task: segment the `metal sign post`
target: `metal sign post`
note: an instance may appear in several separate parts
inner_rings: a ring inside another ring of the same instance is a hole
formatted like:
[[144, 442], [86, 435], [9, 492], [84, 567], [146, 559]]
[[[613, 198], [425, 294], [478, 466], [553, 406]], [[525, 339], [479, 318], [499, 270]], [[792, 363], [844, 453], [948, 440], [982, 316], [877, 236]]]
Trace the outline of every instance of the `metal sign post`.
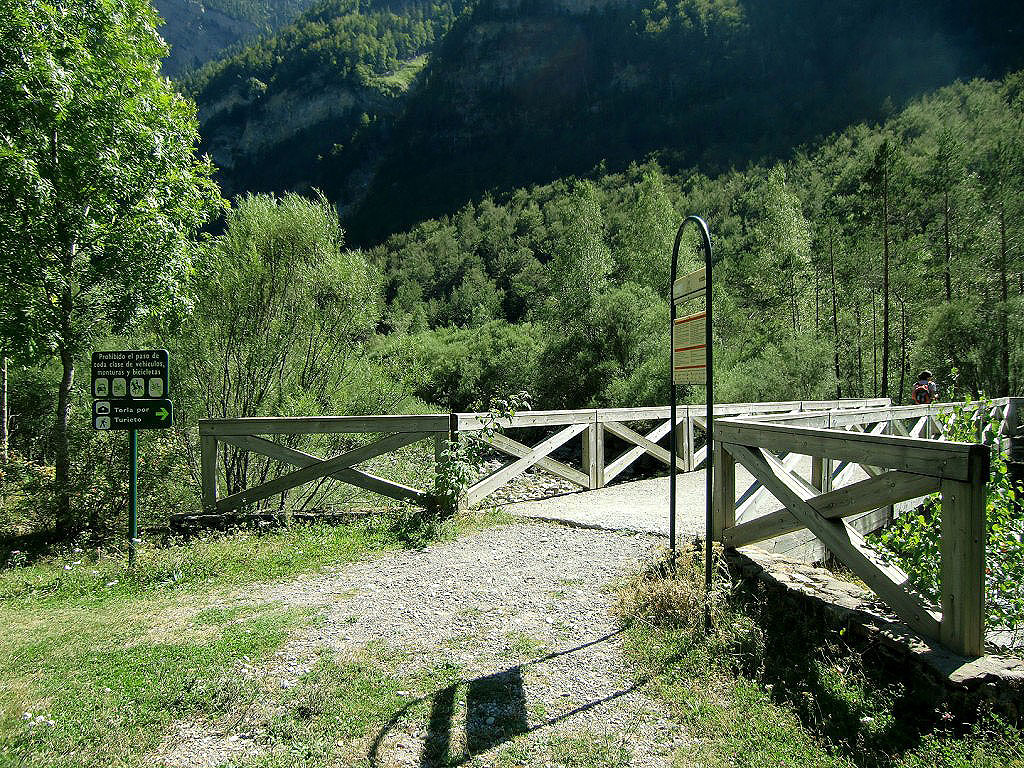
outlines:
[[[712, 345], [712, 247], [708, 226], [702, 218], [691, 214], [682, 222], [677, 231], [672, 256], [670, 280], [670, 336], [671, 340], [670, 371], [670, 479], [669, 522], [671, 554], [674, 564], [676, 553], [676, 519], [677, 402], [676, 384], [704, 384], [706, 388], [706, 488], [705, 579], [706, 593], [710, 595], [712, 579], [712, 547], [711, 543], [713, 478], [713, 405], [714, 401]], [[701, 237], [705, 260], [705, 268], [677, 278], [678, 251], [685, 228], [691, 222], [696, 225]], [[677, 305], [701, 297], [705, 299], [704, 311], [677, 318]], [[705, 625], [710, 626], [710, 602], [706, 602]]]
[[121, 351], [92, 352], [92, 392], [95, 399], [92, 406], [93, 428], [102, 431], [128, 431], [129, 477], [128, 497], [129, 567], [133, 567], [136, 561], [138, 477], [138, 429], [169, 429], [173, 423], [173, 405], [167, 397], [169, 389], [169, 356], [167, 350], [129, 350]]

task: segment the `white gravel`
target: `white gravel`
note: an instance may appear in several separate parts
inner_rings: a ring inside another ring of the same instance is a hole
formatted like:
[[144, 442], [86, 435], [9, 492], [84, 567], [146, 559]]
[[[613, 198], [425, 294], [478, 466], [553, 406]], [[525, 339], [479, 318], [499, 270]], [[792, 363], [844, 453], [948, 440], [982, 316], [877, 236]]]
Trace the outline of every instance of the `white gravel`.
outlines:
[[[664, 719], [622, 657], [621, 639], [611, 613], [612, 599], [608, 587], [664, 540], [645, 534], [601, 531], [537, 523], [526, 523], [488, 529], [419, 551], [400, 551], [325, 573], [251, 590], [235, 599], [321, 607], [325, 618], [296, 635], [279, 651], [270, 667], [257, 673], [268, 690], [291, 687], [312, 665], [325, 647], [343, 657], [382, 645], [407, 654], [402, 673], [438, 667], [447, 662], [459, 665], [463, 680], [454, 693], [457, 714], [450, 724], [453, 751], [471, 743], [473, 755], [466, 765], [488, 766], [515, 743], [515, 765], [543, 766], [560, 765], [551, 747], [564, 737], [590, 734], [609, 743], [635, 767], [669, 766], [672, 751], [686, 739], [677, 725]], [[153, 760], [169, 766], [214, 766], [266, 750], [251, 719], [242, 718], [236, 728], [215, 734], [195, 723], [180, 723]], [[371, 735], [357, 748], [373, 766], [433, 766], [426, 715], [403, 716], [391, 728]], [[521, 656], [523, 637], [535, 644], [526, 657]], [[436, 701], [440, 691], [409, 692]], [[238, 674], [256, 675], [250, 668]]]

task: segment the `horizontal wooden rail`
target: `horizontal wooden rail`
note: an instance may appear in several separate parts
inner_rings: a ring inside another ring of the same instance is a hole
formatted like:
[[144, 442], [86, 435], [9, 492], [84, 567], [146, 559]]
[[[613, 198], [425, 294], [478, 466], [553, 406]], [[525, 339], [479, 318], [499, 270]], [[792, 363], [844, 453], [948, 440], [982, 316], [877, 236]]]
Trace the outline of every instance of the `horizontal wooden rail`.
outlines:
[[965, 481], [974, 476], [976, 463], [987, 475], [989, 455], [988, 447], [975, 444], [927, 441], [890, 435], [855, 433], [839, 430], [801, 427], [735, 419], [725, 419], [715, 424], [715, 438], [728, 443], [830, 458], [954, 480]]
[[[987, 445], [946, 441], [935, 417], [961, 404], [939, 404], [930, 406], [893, 406], [821, 413], [730, 417], [715, 422], [714, 435], [716, 466], [712, 537], [727, 546], [737, 547], [807, 530], [883, 599], [910, 627], [963, 655], [981, 655], [984, 643], [985, 485], [989, 474], [990, 449]], [[941, 594], [938, 606], [933, 606], [913, 589], [906, 574], [871, 547], [850, 520], [888, 508], [890, 520], [896, 505], [913, 503], [938, 490], [941, 494], [942, 535], [941, 552]], [[987, 419], [1007, 419], [1008, 400], [978, 411], [978, 436], [984, 438]], [[736, 498], [736, 464], [742, 465], [755, 480], [738, 505]], [[810, 482], [796, 473], [797, 457], [814, 457]], [[737, 521], [737, 513], [754, 512]]]
[[425, 415], [324, 416], [318, 417], [252, 417], [232, 419], [200, 419], [199, 432], [200, 436], [288, 434], [325, 434], [386, 433], [401, 432], [405, 433], [446, 432], [450, 430], [451, 418], [449, 414]]

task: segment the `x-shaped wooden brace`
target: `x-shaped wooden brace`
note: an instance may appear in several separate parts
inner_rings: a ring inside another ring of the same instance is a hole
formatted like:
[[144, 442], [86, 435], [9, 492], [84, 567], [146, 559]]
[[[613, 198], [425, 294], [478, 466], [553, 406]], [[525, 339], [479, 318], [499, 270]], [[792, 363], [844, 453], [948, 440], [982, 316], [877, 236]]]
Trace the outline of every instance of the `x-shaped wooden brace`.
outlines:
[[736, 547], [804, 528], [808, 529], [871, 588], [890, 605], [897, 615], [922, 634], [937, 638], [939, 631], [940, 614], [926, 607], [920, 597], [911, 589], [907, 575], [900, 569], [883, 559], [843, 518], [898, 501], [923, 495], [939, 488], [939, 479], [902, 472], [890, 472], [823, 494], [801, 478], [788, 471], [780, 460], [759, 448], [726, 443], [723, 448], [745, 467], [784, 507], [771, 514], [730, 528], [723, 532], [723, 541], [728, 546]]
[[[553, 451], [584, 431], [590, 425], [586, 423], [569, 425], [531, 448], [507, 438], [498, 442], [506, 448], [508, 453], [514, 455], [518, 452], [523, 453], [519, 459], [499, 469], [490, 475], [478, 481], [467, 490], [467, 504], [471, 506], [477, 503], [508, 482], [544, 459]], [[545, 468], [550, 468], [556, 464], [567, 469], [571, 469], [566, 465], [550, 460]], [[581, 471], [580, 480], [586, 477]], [[485, 441], [498, 447], [493, 441]], [[580, 483], [586, 485], [585, 481]]]
[[[635, 446], [628, 449], [613, 461], [607, 464], [604, 471], [604, 482], [608, 483], [623, 471], [638, 458], [645, 453], [649, 454], [667, 466], [671, 464], [671, 456], [668, 450], [660, 446], [656, 443], [669, 432], [671, 427], [671, 418], [658, 426], [646, 435], [641, 434], [619, 422], [604, 422], [603, 427], [608, 432]], [[677, 423], [681, 422], [684, 417], [678, 416]]]
[[300, 467], [299, 469], [257, 486], [240, 491], [219, 500], [216, 506], [217, 511], [223, 512], [270, 497], [303, 484], [326, 477], [335, 479], [394, 498], [420, 501], [426, 496], [423, 492], [353, 469], [354, 465], [397, 449], [430, 436], [433, 433], [400, 433], [384, 437], [326, 460], [252, 435], [220, 436], [221, 441]]

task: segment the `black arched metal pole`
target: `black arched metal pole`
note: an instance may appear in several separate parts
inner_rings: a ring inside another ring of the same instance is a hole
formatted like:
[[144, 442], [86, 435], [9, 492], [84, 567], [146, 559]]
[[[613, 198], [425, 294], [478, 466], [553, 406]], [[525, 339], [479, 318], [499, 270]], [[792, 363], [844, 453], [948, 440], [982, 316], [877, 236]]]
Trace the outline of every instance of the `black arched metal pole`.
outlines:
[[[690, 215], [682, 222], [677, 231], [672, 254], [669, 294], [670, 304], [670, 442], [670, 474], [669, 529], [671, 554], [674, 563], [676, 552], [676, 515], [677, 397], [674, 370], [674, 332], [676, 317], [676, 304], [673, 293], [676, 279], [679, 247], [686, 225], [692, 222], [696, 225], [701, 237], [705, 258], [706, 340], [706, 406], [707, 410], [706, 433], [706, 482], [705, 585], [709, 595], [712, 579], [712, 554], [711, 535], [712, 531], [713, 457], [712, 443], [714, 394], [712, 372], [713, 355], [712, 332], [712, 247], [709, 229], [705, 221], [696, 215]], [[706, 609], [705, 622], [710, 624], [710, 614]]]

